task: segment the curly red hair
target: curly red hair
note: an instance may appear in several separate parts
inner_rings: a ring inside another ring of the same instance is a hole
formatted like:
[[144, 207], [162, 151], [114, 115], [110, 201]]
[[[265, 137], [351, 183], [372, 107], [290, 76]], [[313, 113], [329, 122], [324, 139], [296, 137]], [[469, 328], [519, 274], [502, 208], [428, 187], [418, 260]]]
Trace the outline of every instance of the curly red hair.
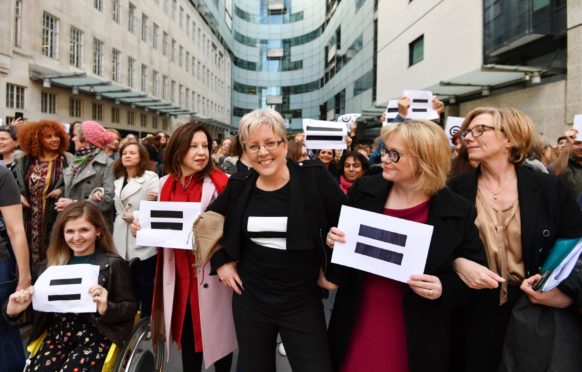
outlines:
[[53, 120], [42, 120], [38, 121], [31, 121], [20, 124], [17, 128], [17, 141], [20, 145], [20, 149], [29, 155], [35, 158], [41, 156], [43, 152], [42, 141], [43, 136], [47, 133], [54, 132], [60, 139], [60, 145], [58, 150], [59, 154], [63, 154], [69, 148], [69, 137], [61, 123]]

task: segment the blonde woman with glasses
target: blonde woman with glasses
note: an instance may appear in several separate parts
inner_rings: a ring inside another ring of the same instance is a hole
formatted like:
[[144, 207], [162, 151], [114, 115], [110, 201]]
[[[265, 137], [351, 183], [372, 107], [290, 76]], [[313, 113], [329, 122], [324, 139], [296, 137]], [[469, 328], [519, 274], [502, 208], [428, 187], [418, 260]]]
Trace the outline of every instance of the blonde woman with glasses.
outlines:
[[241, 119], [239, 133], [244, 152], [253, 170], [249, 175], [233, 175], [224, 191], [208, 209], [225, 215], [222, 249], [212, 257], [212, 264], [224, 285], [233, 289], [233, 314], [242, 364], [244, 371], [263, 372], [275, 371], [275, 348], [279, 332], [293, 370], [305, 372], [331, 372], [331, 363], [325, 321], [318, 282], [324, 283], [323, 273], [331, 256], [323, 243], [322, 233], [338, 222], [340, 207], [345, 198], [335, 181], [320, 162], [305, 161], [300, 165], [287, 160], [288, 144], [284, 121], [280, 114], [271, 109], [253, 110]]
[[[472, 204], [444, 187], [450, 167], [450, 153], [448, 141], [442, 129], [432, 122], [407, 120], [383, 128], [381, 136], [384, 144], [380, 147], [383, 174], [360, 178], [348, 191], [349, 204], [357, 208], [434, 226], [424, 272], [416, 273], [405, 283], [346, 267], [333, 267], [327, 278], [339, 286], [330, 322], [329, 330], [334, 370], [380, 372], [450, 372], [452, 365], [450, 357], [453, 351], [453, 309], [464, 301], [470, 290], [452, 270], [453, 260], [458, 257], [484, 263], [483, 249], [474, 222], [476, 214]], [[346, 242], [346, 237], [342, 231], [334, 227], [329, 230], [326, 242], [332, 248], [336, 242]]]

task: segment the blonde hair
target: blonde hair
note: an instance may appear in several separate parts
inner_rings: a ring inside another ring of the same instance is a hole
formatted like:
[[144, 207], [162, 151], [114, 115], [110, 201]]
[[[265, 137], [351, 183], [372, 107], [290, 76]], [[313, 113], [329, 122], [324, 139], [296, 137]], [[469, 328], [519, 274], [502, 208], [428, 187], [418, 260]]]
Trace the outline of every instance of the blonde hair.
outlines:
[[386, 144], [392, 136], [398, 135], [404, 143], [408, 154], [413, 155], [416, 160], [416, 168], [417, 178], [411, 187], [415, 190], [419, 190], [428, 195], [433, 195], [438, 191], [445, 187], [447, 176], [451, 167], [449, 142], [442, 128], [430, 121], [420, 120], [405, 120], [404, 122], [396, 123], [383, 127], [381, 133], [381, 137]]
[[278, 112], [270, 108], [266, 109], [257, 109], [244, 115], [241, 119], [239, 125], [239, 133], [240, 141], [243, 145], [244, 150], [244, 145], [252, 132], [262, 125], [266, 125], [273, 131], [276, 136], [285, 141], [287, 141], [286, 129], [284, 120]]
[[484, 114], [488, 114], [492, 116], [493, 120], [492, 124], [497, 132], [503, 132], [511, 145], [511, 149], [508, 160], [512, 163], [518, 165], [522, 164], [528, 156], [531, 150], [536, 137], [535, 126], [529, 117], [522, 112], [516, 109], [510, 108], [481, 107], [471, 110], [467, 115], [461, 127], [461, 131], [467, 130], [471, 122], [478, 116]]

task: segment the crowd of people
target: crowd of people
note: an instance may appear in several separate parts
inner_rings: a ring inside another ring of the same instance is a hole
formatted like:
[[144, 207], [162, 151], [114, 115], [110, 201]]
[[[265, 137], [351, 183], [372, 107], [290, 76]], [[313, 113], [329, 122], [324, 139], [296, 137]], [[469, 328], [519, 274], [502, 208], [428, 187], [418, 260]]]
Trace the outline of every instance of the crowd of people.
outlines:
[[[582, 260], [579, 256], [570, 275], [550, 291], [537, 291], [541, 268], [558, 239], [582, 238], [582, 144], [575, 129], [568, 130], [555, 146], [544, 145], [527, 115], [513, 108], [478, 107], [467, 114], [459, 132], [449, 141], [439, 121], [405, 119], [410, 100], [402, 96], [395, 121], [381, 128], [380, 136], [371, 144], [360, 138], [353, 122], [343, 150], [310, 149], [303, 133], [288, 134], [282, 116], [272, 109], [258, 109], [244, 115], [234, 138], [215, 139], [204, 125], [192, 122], [181, 125], [170, 136], [161, 132], [141, 140], [91, 121], [71, 124], [69, 134], [61, 123], [49, 120], [19, 122], [0, 128], [0, 297], [0, 370], [41, 370], [88, 371], [101, 370], [112, 343], [121, 347], [129, 340], [135, 315], [150, 319], [154, 346], [160, 340], [168, 349], [174, 341], [180, 350], [184, 371], [199, 371], [213, 365], [216, 371], [230, 371], [236, 362], [238, 371], [267, 372], [276, 371], [275, 352], [279, 336], [293, 371], [392, 371], [396, 372], [451, 371], [579, 371], [582, 363]], [[350, 239], [338, 226], [342, 205], [433, 226], [424, 272], [413, 273], [406, 283], [330, 262], [332, 254]], [[200, 203], [202, 212], [223, 216], [221, 244], [205, 263], [191, 250], [136, 245], [141, 201]], [[99, 279], [88, 291], [97, 308], [96, 313], [48, 313], [31, 310], [35, 281], [50, 266], [89, 264], [99, 266]], [[17, 325], [32, 321], [32, 340], [46, 332], [39, 351], [26, 359]], [[327, 323], [322, 299], [330, 291], [331, 314]], [[444, 105], [435, 98], [433, 108], [442, 113]]]

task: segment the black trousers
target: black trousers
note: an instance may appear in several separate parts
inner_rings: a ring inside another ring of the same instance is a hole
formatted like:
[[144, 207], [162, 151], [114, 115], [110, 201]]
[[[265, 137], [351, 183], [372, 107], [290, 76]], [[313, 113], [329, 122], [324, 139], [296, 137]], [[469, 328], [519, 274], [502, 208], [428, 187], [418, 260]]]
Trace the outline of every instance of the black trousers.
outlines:
[[[194, 339], [190, 305], [188, 304], [187, 306], [181, 339], [183, 371], [193, 372], [202, 371], [203, 353], [201, 352], [194, 352], [195, 339]], [[230, 372], [232, 361], [232, 353], [214, 363], [215, 371], [218, 372]]]
[[318, 297], [307, 302], [283, 308], [266, 307], [256, 303], [251, 296], [244, 292], [240, 295], [233, 294], [233, 313], [239, 348], [239, 358], [244, 371], [261, 372], [276, 372], [275, 353], [277, 335], [279, 332], [293, 371], [310, 372], [332, 372], [330, 353], [322, 302]]
[[132, 284], [138, 301], [140, 305], [141, 318], [146, 318], [150, 316], [152, 311], [152, 304], [154, 288], [154, 281], [156, 266], [156, 262], [157, 256], [156, 255], [144, 260], [139, 260], [132, 264]]
[[464, 305], [456, 310], [454, 332], [453, 356], [454, 366], [453, 372], [487, 372], [496, 371], [501, 361], [505, 337], [512, 310], [515, 304], [522, 294], [518, 285], [510, 284], [508, 288], [508, 300], [504, 305], [499, 305], [499, 289], [482, 289], [478, 291], [473, 291]]

